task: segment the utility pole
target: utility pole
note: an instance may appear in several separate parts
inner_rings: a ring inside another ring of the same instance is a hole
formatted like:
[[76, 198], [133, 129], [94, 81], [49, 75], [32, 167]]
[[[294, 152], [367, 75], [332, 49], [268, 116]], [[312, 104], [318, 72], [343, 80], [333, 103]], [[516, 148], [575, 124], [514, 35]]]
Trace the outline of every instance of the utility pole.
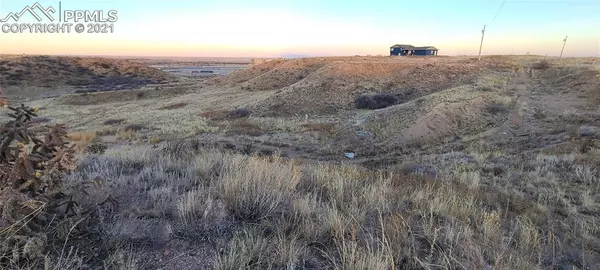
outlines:
[[560, 57], [562, 57], [563, 53], [566, 43], [568, 37], [567, 35], [563, 41], [563, 45], [561, 50]]
[[481, 53], [483, 41], [484, 37], [485, 29], [486, 26], [484, 25], [482, 32], [482, 34], [480, 46], [479, 51], [479, 55], [478, 59], [481, 60]]

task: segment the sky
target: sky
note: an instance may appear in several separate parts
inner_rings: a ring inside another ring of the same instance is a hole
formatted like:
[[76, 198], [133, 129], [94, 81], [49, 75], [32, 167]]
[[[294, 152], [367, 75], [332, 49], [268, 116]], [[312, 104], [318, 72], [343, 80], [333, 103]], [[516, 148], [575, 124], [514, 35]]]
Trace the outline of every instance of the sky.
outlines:
[[[437, 1], [373, 0], [364, 1], [342, 0], [209, 0], [152, 1], [148, 0], [95, 0], [87, 1], [61, 0], [61, 10], [103, 11], [105, 17], [108, 10], [116, 10], [118, 19], [112, 23], [113, 33], [47, 33], [5, 33], [0, 27], [0, 54], [31, 54], [212, 57], [274, 57], [295, 55], [308, 56], [369, 55], [388, 55], [390, 46], [394, 44], [429, 45], [437, 47], [440, 55], [477, 55], [480, 46], [482, 27], [486, 25], [482, 54], [531, 54], [556, 56], [560, 54], [564, 38], [568, 36], [563, 56], [600, 56], [600, 0], [441, 0]], [[35, 1], [11, 0], [0, 0], [0, 20], [11, 12], [18, 13], [27, 5], [33, 5]], [[39, 23], [31, 14], [26, 14], [17, 21], [9, 20], [5, 24]], [[40, 0], [41, 7], [54, 7], [58, 12], [59, 1]], [[45, 20], [40, 23], [56, 23]]]

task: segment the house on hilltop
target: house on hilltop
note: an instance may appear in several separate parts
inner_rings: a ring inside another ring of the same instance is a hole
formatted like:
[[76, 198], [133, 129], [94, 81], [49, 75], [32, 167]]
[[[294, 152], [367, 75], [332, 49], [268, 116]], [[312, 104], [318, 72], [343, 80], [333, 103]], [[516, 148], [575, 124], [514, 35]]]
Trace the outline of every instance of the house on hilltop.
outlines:
[[435, 47], [431, 46], [426, 46], [422, 47], [414, 47], [413, 55], [437, 55], [438, 51], [439, 50]]
[[400, 56], [412, 55], [413, 49], [414, 51], [414, 46], [410, 45], [407, 45], [397, 44], [390, 47], [390, 56], [395, 56], [402, 55]]
[[397, 56], [424, 55], [422, 56], [429, 55], [437, 55], [438, 53], [438, 49], [432, 46], [415, 47], [415, 46], [403, 44], [397, 44], [390, 47], [390, 56]]

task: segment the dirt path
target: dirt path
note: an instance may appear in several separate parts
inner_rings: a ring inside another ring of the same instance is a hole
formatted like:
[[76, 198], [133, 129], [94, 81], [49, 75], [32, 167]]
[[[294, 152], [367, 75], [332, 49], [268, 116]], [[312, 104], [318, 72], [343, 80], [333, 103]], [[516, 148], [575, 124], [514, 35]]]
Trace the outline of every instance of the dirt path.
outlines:
[[515, 107], [511, 113], [509, 117], [509, 121], [503, 125], [517, 132], [522, 131], [530, 131], [528, 126], [522, 124], [527, 121], [526, 120], [527, 115], [531, 101], [531, 84], [530, 80], [525, 73], [521, 73], [512, 81], [512, 86], [514, 86], [515, 92], [515, 96], [516, 100]]
[[523, 124], [526, 120], [527, 114], [531, 100], [531, 81], [527, 74], [519, 71], [507, 85], [505, 91], [513, 90], [514, 92], [512, 97], [515, 101], [515, 105], [508, 115], [508, 119], [505, 123], [501, 125], [470, 136], [465, 136], [462, 140], [463, 143], [471, 142], [493, 136], [497, 134], [504, 137], [515, 136], [525, 136], [531, 133], [530, 127]]

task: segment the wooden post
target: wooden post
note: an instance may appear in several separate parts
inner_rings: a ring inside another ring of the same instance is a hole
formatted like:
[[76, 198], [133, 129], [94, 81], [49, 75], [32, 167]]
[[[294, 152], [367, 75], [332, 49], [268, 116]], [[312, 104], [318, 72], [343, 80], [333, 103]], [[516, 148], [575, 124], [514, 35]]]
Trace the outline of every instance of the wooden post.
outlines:
[[566, 43], [568, 37], [567, 35], [563, 41], [563, 44], [560, 55], [560, 59], [562, 57], [563, 53]]
[[481, 60], [481, 56], [482, 46], [484, 38], [485, 28], [486, 27], [484, 24], [484, 27], [482, 31], [481, 44], [480, 42], [479, 55], [478, 60]]

